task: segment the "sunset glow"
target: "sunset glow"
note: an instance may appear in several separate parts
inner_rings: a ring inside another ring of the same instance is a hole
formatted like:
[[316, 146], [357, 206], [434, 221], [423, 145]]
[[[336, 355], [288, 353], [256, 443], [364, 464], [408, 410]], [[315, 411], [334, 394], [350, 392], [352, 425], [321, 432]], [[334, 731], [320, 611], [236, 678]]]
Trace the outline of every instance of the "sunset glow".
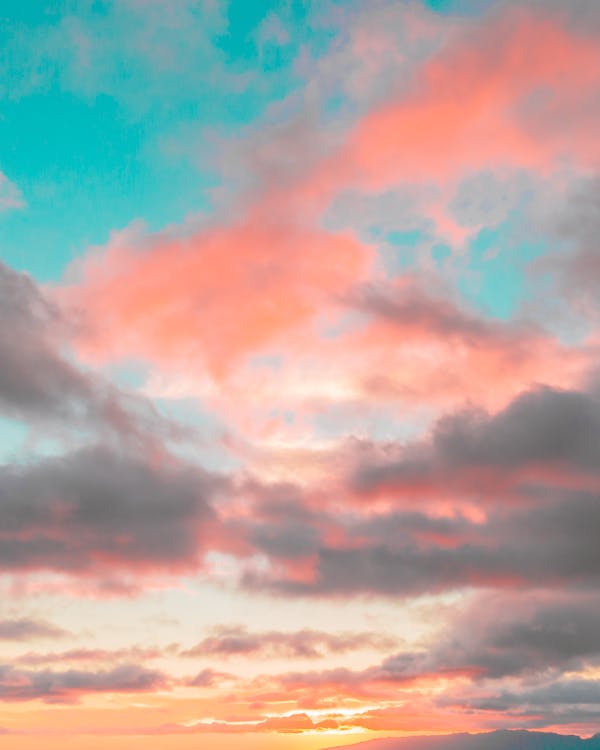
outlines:
[[10, 0], [2, 5], [2, 105], [0, 123], [0, 748], [8, 750], [213, 750], [318, 750], [386, 737], [527, 728], [590, 737], [600, 729], [600, 2], [592, 0], [215, 0]]

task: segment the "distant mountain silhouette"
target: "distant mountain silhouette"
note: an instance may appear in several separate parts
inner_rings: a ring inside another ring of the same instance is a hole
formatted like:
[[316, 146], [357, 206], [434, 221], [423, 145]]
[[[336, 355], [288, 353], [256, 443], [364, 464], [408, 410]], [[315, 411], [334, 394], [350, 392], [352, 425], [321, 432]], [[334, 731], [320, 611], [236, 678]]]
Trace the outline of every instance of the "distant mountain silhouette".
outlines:
[[501, 730], [482, 734], [469, 734], [465, 733], [448, 735], [390, 738], [373, 740], [348, 746], [338, 746], [329, 750], [600, 750], [600, 732], [587, 740], [575, 735], [564, 735], [553, 733], [519, 730]]

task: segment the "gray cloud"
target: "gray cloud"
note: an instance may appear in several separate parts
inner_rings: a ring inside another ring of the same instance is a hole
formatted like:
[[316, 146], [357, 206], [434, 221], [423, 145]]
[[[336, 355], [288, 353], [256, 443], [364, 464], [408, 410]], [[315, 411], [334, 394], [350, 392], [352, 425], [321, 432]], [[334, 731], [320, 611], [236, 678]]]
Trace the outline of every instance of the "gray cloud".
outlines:
[[206, 668], [193, 677], [188, 680], [185, 684], [192, 687], [212, 687], [224, 681], [235, 679], [231, 674], [215, 670], [210, 668]]
[[[443, 418], [434, 426], [429, 440], [405, 444], [356, 443], [348, 448], [341, 464], [349, 467], [349, 491], [359, 503], [341, 513], [335, 501], [344, 488], [333, 484], [331, 502], [322, 502], [319, 507], [297, 495], [293, 517], [273, 512], [272, 488], [266, 488], [266, 502], [256, 504], [256, 520], [242, 523], [252, 544], [274, 561], [270, 573], [246, 573], [243, 583], [252, 588], [265, 588], [296, 595], [374, 593], [407, 596], [471, 587], [523, 588], [544, 586], [556, 589], [568, 584], [586, 590], [600, 583], [600, 505], [597, 485], [600, 468], [600, 400], [590, 393], [541, 387], [524, 393], [495, 415], [469, 409]], [[293, 574], [297, 558], [310, 564], [314, 574], [310, 579]], [[438, 504], [449, 500], [457, 504], [453, 514], [440, 517]], [[478, 520], [458, 510], [463, 503], [482, 512]], [[368, 504], [372, 496], [385, 498], [387, 510]], [[283, 509], [292, 490], [287, 487], [281, 501]]]
[[[600, 294], [600, 175], [577, 181], [567, 196], [551, 215], [543, 221], [545, 230], [549, 233], [554, 244], [560, 242], [561, 249], [543, 256], [531, 263], [531, 270], [537, 280], [540, 272], [549, 274], [554, 293], [551, 297], [554, 309], [550, 308], [555, 314], [567, 320], [572, 328], [578, 321], [576, 316], [582, 317], [585, 324], [597, 320], [600, 310], [598, 303]], [[545, 299], [538, 304], [545, 310], [549, 308], [549, 300]], [[596, 6], [596, 25], [600, 29], [600, 15]], [[596, 119], [600, 118], [600, 106], [596, 105]]]
[[167, 680], [162, 673], [145, 669], [134, 665], [123, 665], [106, 671], [92, 672], [77, 670], [71, 670], [59, 672], [17, 670], [9, 666], [0, 666], [0, 700], [14, 701], [42, 700], [48, 703], [69, 703], [76, 702], [84, 695], [89, 693], [138, 692], [152, 691], [166, 686]]
[[483, 588], [491, 586], [504, 589], [544, 586], [558, 589], [568, 584], [585, 589], [597, 586], [600, 581], [600, 552], [597, 541], [600, 524], [600, 502], [597, 494], [553, 489], [542, 486], [527, 486], [527, 493], [536, 499], [530, 504], [489, 508], [486, 520], [478, 523], [461, 516], [448, 519], [431, 518], [419, 513], [384, 513], [375, 518], [338, 520], [339, 541], [333, 546], [320, 539], [319, 545], [310, 555], [314, 563], [314, 576], [309, 580], [299, 580], [292, 574], [288, 577], [278, 566], [277, 573], [260, 575], [247, 574], [243, 583], [252, 588], [266, 588], [295, 595], [347, 595], [375, 593], [392, 596], [412, 596], [470, 587]]
[[547, 682], [551, 675], [596, 664], [600, 661], [600, 606], [595, 595], [559, 593], [551, 597], [510, 595], [481, 597], [448, 626], [445, 634], [438, 636], [429, 653], [419, 657], [421, 668], [471, 668], [478, 679], [490, 678], [497, 679], [514, 676], [540, 675]]
[[0, 564], [5, 571], [46, 569], [70, 573], [95, 573], [104, 569], [158, 567], [165, 571], [198, 564], [210, 533], [215, 533], [215, 515], [209, 502], [223, 485], [219, 478], [168, 459], [151, 463], [135, 455], [94, 447], [24, 466], [0, 467]]
[[[501, 730], [491, 732], [470, 734], [464, 733], [451, 735], [390, 738], [371, 741], [368, 746], [373, 750], [596, 750], [600, 745], [600, 737], [596, 736], [586, 739], [573, 735], [565, 735], [556, 733], [519, 730]], [[356, 724], [370, 725], [369, 719], [373, 719], [372, 728], [401, 729], [406, 727], [402, 722], [402, 712], [395, 709], [380, 709], [366, 712], [361, 720], [360, 716]], [[532, 726], [533, 722], [522, 717], [522, 725]], [[385, 728], [381, 719], [387, 716], [390, 720]], [[350, 746], [338, 746], [338, 750], [350, 750]], [[401, 721], [397, 724], [393, 723], [395, 719]]]
[[317, 658], [329, 653], [342, 653], [363, 648], [387, 649], [395, 645], [395, 639], [372, 632], [347, 632], [335, 634], [308, 629], [292, 632], [277, 631], [249, 632], [244, 626], [229, 626], [215, 629], [215, 633], [182, 654], [188, 656], [252, 656], [294, 658]]
[[534, 462], [559, 462], [591, 470], [597, 470], [600, 450], [597, 440], [600, 435], [600, 400], [584, 393], [544, 388], [539, 388], [520, 395], [505, 409], [491, 418], [471, 413], [462, 414], [439, 421], [434, 436], [434, 449], [449, 461], [464, 464], [472, 463], [477, 465], [516, 466]]
[[475, 343], [508, 342], [510, 332], [513, 345], [517, 344], [515, 334], [517, 330], [509, 326], [485, 319], [461, 307], [449, 297], [450, 289], [427, 289], [422, 285], [412, 284], [402, 288], [386, 283], [380, 282], [365, 284], [355, 289], [353, 295], [348, 299], [349, 304], [377, 318], [383, 319], [404, 329], [426, 330], [432, 334]]
[[17, 641], [39, 639], [59, 639], [68, 636], [68, 632], [61, 628], [46, 621], [27, 618], [20, 618], [18, 619], [8, 619], [0, 621], [0, 640], [12, 640]]
[[504, 711], [518, 710], [525, 713], [534, 709], [552, 710], [555, 715], [560, 707], [565, 707], [570, 710], [575, 706], [591, 706], [595, 707], [600, 705], [600, 680], [588, 679], [560, 679], [550, 684], [513, 690], [503, 690], [478, 698], [473, 698], [469, 703], [475, 708], [483, 710]]
[[78, 663], [96, 663], [139, 662], [159, 658], [167, 654], [168, 649], [131, 647], [111, 650], [92, 648], [78, 648], [55, 652], [30, 652], [22, 654], [13, 658], [11, 663], [25, 666], [36, 666], [53, 664]]
[[379, 485], [397, 485], [401, 488], [402, 483], [431, 482], [446, 486], [470, 468], [481, 469], [489, 468], [509, 470], [535, 463], [562, 465], [597, 473], [600, 466], [600, 401], [594, 395], [576, 391], [564, 391], [544, 386], [521, 394], [496, 416], [473, 410], [464, 411], [441, 419], [434, 428], [431, 442], [406, 446], [389, 445], [371, 453], [355, 472], [354, 483], [357, 489], [365, 491], [374, 489]]
[[171, 438], [182, 438], [183, 430], [161, 417], [148, 400], [118, 388], [97, 374], [83, 371], [70, 360], [66, 346], [72, 327], [27, 274], [19, 273], [0, 263], [0, 316], [3, 323], [0, 333], [0, 412], [39, 425], [43, 424], [100, 433], [104, 439], [128, 440], [143, 446]]
[[248, 529], [250, 542], [269, 555], [275, 557], [300, 558], [309, 554], [319, 547], [319, 531], [309, 524], [300, 525], [292, 521], [284, 521], [277, 524], [265, 525], [259, 523]]
[[382, 660], [379, 664], [358, 670], [342, 668], [283, 673], [271, 679], [274, 684], [299, 700], [309, 696], [330, 695], [333, 688], [340, 695], [402, 701], [414, 690], [418, 691], [420, 681], [441, 678], [455, 680], [450, 687], [433, 700], [437, 709], [457, 706], [460, 710], [504, 712], [529, 719], [536, 715], [548, 724], [553, 714], [561, 724], [575, 719], [577, 712], [587, 712], [586, 722], [600, 702], [600, 680], [563, 677], [563, 673], [596, 666], [600, 663], [600, 608], [595, 596], [576, 596], [565, 593], [549, 597], [546, 592], [532, 596], [513, 594], [501, 596], [489, 594], [477, 597], [470, 605], [445, 622], [443, 631], [436, 634], [418, 651], [397, 653]]

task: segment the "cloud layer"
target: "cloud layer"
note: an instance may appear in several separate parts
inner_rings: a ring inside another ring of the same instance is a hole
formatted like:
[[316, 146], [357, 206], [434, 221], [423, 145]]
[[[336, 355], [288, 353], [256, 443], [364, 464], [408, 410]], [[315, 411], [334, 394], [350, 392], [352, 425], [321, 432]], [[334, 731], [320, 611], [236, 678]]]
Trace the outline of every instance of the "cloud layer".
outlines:
[[29, 744], [123, 737], [133, 747], [185, 746], [199, 733], [212, 748], [314, 747], [355, 735], [530, 728], [589, 735], [596, 731], [600, 693], [600, 566], [599, 189], [600, 13], [592, 0], [453, 2], [292, 3], [148, 2], [58, 4], [7, 20], [5, 111], [0, 126], [8, 149], [0, 172], [0, 315], [0, 693], [5, 731]]

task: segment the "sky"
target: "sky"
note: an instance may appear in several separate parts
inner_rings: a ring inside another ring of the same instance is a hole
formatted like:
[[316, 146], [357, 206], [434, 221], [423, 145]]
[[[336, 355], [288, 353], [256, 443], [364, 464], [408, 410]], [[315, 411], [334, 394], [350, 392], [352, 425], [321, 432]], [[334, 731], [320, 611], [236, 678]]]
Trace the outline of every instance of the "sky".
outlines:
[[524, 728], [591, 736], [600, 726], [600, 4], [593, 0], [162, 0], [3, 0], [0, 17], [0, 732], [5, 750], [139, 749], [314, 750], [388, 736]]

